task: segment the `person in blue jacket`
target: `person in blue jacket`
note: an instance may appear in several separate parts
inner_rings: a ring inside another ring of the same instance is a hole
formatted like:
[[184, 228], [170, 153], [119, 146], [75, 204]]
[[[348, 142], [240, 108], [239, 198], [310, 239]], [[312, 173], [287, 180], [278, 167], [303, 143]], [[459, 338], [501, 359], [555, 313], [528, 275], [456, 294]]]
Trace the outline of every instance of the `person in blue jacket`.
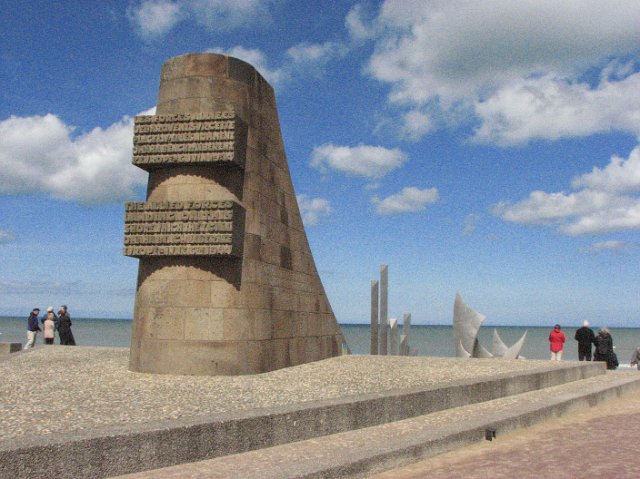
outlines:
[[25, 350], [34, 347], [35, 342], [37, 334], [41, 330], [39, 326], [39, 321], [38, 317], [41, 310], [37, 307], [33, 309], [28, 318], [27, 333], [27, 341], [24, 347]]

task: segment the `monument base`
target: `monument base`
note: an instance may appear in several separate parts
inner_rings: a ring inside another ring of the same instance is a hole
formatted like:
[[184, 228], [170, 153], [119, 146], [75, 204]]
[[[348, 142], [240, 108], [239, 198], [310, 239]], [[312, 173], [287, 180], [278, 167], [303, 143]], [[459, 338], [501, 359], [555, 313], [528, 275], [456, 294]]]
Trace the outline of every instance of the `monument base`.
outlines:
[[0, 355], [3, 355], [12, 353], [17, 352], [22, 350], [22, 345], [21, 343], [13, 342], [0, 342]]
[[[331, 471], [373, 470], [378, 466], [406, 461], [481, 440], [486, 426], [498, 427], [498, 434], [582, 407], [593, 406], [600, 401], [640, 387], [640, 376], [636, 372], [607, 374], [603, 363], [380, 356], [344, 356], [256, 375], [229, 377], [177, 376], [134, 373], [127, 370], [127, 349], [50, 346], [36, 348], [28, 354], [11, 355], [0, 361], [0, 373], [5, 391], [0, 409], [3, 431], [0, 441], [0, 477], [105, 477], [204, 460], [223, 461], [211, 470], [227, 478], [234, 467], [259, 466], [256, 456], [267, 458], [288, 446], [292, 452], [286, 462], [267, 462], [244, 477], [298, 477], [281, 469], [265, 470], [267, 463], [300, 470], [314, 467]], [[30, 401], [25, 401], [22, 387], [25, 377], [45, 377], [56, 374], [56, 381], [35, 381], [29, 384]], [[42, 404], [65, 404], [65, 414], [39, 415]]]

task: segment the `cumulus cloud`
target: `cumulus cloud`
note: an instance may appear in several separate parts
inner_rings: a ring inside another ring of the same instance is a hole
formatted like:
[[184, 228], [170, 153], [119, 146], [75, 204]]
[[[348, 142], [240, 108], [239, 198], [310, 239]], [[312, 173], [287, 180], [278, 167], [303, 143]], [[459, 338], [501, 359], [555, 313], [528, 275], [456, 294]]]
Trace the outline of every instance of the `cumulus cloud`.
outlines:
[[578, 190], [570, 193], [561, 192], [549, 193], [542, 191], [534, 191], [525, 199], [517, 203], [501, 202], [493, 207], [493, 212], [506, 221], [532, 225], [555, 225], [559, 232], [574, 236], [635, 229], [640, 229], [640, 147], [635, 147], [626, 160], [616, 156], [612, 157], [608, 165], [603, 169], [595, 168], [589, 173], [579, 176], [572, 181], [572, 186]]
[[4, 178], [0, 185], [0, 194], [30, 194], [47, 193], [56, 198], [90, 204], [119, 201], [134, 196], [134, 188], [146, 184], [147, 173], [131, 165], [132, 151], [133, 119], [127, 116], [105, 129], [97, 127], [90, 131], [74, 137], [74, 129], [52, 113], [42, 116], [20, 117], [12, 116], [0, 123], [0, 169]]
[[314, 43], [302, 42], [288, 49], [286, 53], [289, 58], [296, 64], [311, 63], [325, 63], [327, 60], [344, 55], [347, 51], [345, 46], [336, 42]]
[[586, 253], [591, 253], [596, 254], [609, 251], [610, 252], [621, 252], [633, 248], [634, 244], [623, 241], [615, 240], [606, 240], [608, 241], [597, 242], [587, 247], [581, 249], [581, 252]]
[[637, 94], [640, 88], [640, 72], [614, 83], [606, 79], [594, 87], [586, 83], [573, 83], [568, 80], [547, 75], [539, 78], [530, 78], [518, 80], [506, 85], [484, 101], [476, 101], [475, 110], [481, 123], [474, 136], [479, 142], [491, 142], [503, 145], [523, 143], [533, 138], [554, 140], [565, 137], [577, 137], [613, 131], [628, 132], [640, 137], [640, 98]]
[[372, 38], [373, 33], [368, 21], [364, 19], [365, 13], [365, 7], [361, 4], [356, 4], [349, 12], [345, 20], [345, 25], [352, 39], [357, 40], [362, 40]]
[[[640, 4], [634, 0], [620, 0], [613, 6], [598, 0], [586, 0], [579, 2], [558, 2], [550, 0], [512, 0], [462, 1], [428, 0], [416, 1], [386, 0], [372, 20], [367, 21], [363, 3], [354, 7], [347, 17], [347, 26], [354, 39], [372, 39], [375, 48], [366, 68], [366, 73], [390, 86], [389, 102], [400, 108], [414, 109], [435, 101], [445, 112], [467, 107], [480, 121], [477, 140], [505, 143], [524, 142], [531, 138], [552, 138], [618, 129], [639, 132], [637, 119], [640, 114], [640, 106], [633, 89], [637, 67], [633, 60], [638, 51], [637, 39], [640, 35]], [[519, 107], [523, 105], [535, 110], [538, 127], [528, 130], [520, 125], [520, 120], [527, 117], [525, 113], [518, 115]], [[559, 131], [555, 132], [553, 124], [545, 128], [540, 124], [552, 118], [559, 109], [563, 113]], [[600, 79], [590, 84], [582, 81], [586, 74], [601, 71]], [[603, 105], [607, 105], [607, 109], [592, 120], [589, 115]], [[618, 113], [619, 119], [612, 125], [606, 123]], [[587, 126], [570, 124], [592, 122]]]
[[0, 292], [4, 294], [21, 295], [35, 294], [58, 295], [67, 295], [80, 292], [87, 286], [77, 279], [76, 281], [58, 280], [51, 278], [49, 279], [43, 279], [24, 281], [16, 281], [14, 280], [8, 281], [0, 279]]
[[471, 235], [476, 229], [478, 225], [482, 218], [479, 214], [473, 213], [466, 216], [463, 225], [463, 235], [466, 236]]
[[640, 147], [636, 147], [630, 154], [628, 159], [624, 159], [618, 156], [613, 156], [609, 164], [603, 169], [596, 167], [589, 173], [579, 176], [572, 181], [573, 188], [588, 188], [592, 190], [605, 191], [615, 193], [640, 192]]
[[407, 159], [407, 155], [398, 148], [390, 149], [379, 146], [360, 145], [355, 147], [338, 146], [329, 143], [314, 148], [310, 165], [325, 173], [330, 169], [351, 175], [374, 179], [378, 179], [403, 165]]
[[325, 217], [331, 214], [332, 210], [330, 203], [328, 200], [320, 198], [310, 198], [303, 194], [297, 195], [297, 199], [303, 221], [306, 226], [313, 226], [317, 225], [322, 217]]
[[246, 48], [242, 46], [235, 46], [227, 49], [219, 47], [216, 47], [206, 50], [207, 53], [216, 53], [234, 57], [244, 61], [250, 64], [272, 85], [278, 85], [289, 75], [285, 68], [269, 68], [266, 56], [261, 50], [257, 49]]
[[382, 199], [375, 197], [371, 200], [375, 205], [375, 209], [378, 214], [385, 215], [393, 215], [402, 213], [406, 213], [422, 211], [426, 209], [427, 205], [437, 202], [439, 198], [439, 194], [437, 188], [420, 189], [415, 187], [405, 187], [400, 192]]
[[417, 141], [434, 128], [432, 121], [429, 115], [419, 110], [411, 110], [403, 114], [403, 120], [400, 134], [402, 138], [412, 141]]
[[142, 2], [136, 6], [132, 6], [128, 10], [129, 19], [137, 26], [141, 35], [146, 38], [158, 37], [164, 35], [170, 30], [185, 16], [181, 3], [169, 0], [148, 0]]
[[287, 81], [301, 74], [307, 75], [311, 73], [320, 74], [327, 63], [346, 54], [347, 50], [342, 44], [331, 42], [326, 42], [321, 44], [307, 43], [301, 43], [289, 48], [286, 52], [284, 58], [278, 67], [269, 67], [266, 55], [261, 50], [253, 48], [247, 48], [239, 45], [229, 48], [216, 47], [206, 50], [206, 52], [223, 54], [240, 59], [252, 65], [271, 84], [281, 86]]
[[9, 243], [15, 241], [15, 237], [10, 232], [6, 231], [0, 230], [0, 244], [4, 244]]
[[129, 8], [128, 13], [130, 19], [144, 38], [159, 37], [167, 33], [181, 21], [193, 21], [211, 30], [228, 32], [241, 27], [246, 27], [260, 23], [267, 23], [271, 21], [270, 7], [279, 0], [143, 0], [137, 2]]

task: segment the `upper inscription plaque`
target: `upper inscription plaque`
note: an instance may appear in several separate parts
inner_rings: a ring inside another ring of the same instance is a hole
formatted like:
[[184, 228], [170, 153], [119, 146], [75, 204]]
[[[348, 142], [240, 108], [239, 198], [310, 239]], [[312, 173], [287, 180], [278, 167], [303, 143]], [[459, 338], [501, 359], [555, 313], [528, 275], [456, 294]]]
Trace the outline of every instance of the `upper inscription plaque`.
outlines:
[[244, 168], [246, 149], [247, 127], [234, 111], [228, 111], [206, 114], [136, 116], [135, 120], [134, 133], [133, 164], [146, 170], [168, 166], [212, 164], [218, 163], [233, 164]]

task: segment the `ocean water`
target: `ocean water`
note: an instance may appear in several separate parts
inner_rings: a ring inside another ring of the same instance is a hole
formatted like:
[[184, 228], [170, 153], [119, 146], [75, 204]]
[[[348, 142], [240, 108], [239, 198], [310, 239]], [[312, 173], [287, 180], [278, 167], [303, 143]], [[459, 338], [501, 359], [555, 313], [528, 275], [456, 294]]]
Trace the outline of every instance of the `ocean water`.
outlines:
[[[129, 347], [131, 331], [131, 320], [95, 319], [73, 318], [73, 334], [78, 345], [99, 346]], [[451, 326], [437, 325], [412, 325], [409, 342], [410, 346], [420, 355], [428, 356], [454, 357], [455, 353]], [[522, 352], [523, 357], [531, 359], [549, 359], [548, 335], [551, 329], [546, 327], [496, 326], [500, 336], [507, 345], [514, 344], [527, 330], [527, 336]], [[610, 328], [614, 343], [621, 364], [627, 363], [635, 348], [640, 346], [640, 328]], [[346, 341], [353, 354], [368, 354], [370, 346], [370, 329], [368, 325], [340, 324]], [[26, 318], [0, 317], [0, 341], [25, 343], [26, 339]], [[573, 337], [576, 327], [563, 329], [568, 338], [564, 351], [564, 360], [577, 360], [577, 344]], [[491, 350], [494, 326], [482, 326], [479, 335], [479, 341], [486, 349]], [[37, 347], [43, 343], [42, 334], [38, 334]]]

